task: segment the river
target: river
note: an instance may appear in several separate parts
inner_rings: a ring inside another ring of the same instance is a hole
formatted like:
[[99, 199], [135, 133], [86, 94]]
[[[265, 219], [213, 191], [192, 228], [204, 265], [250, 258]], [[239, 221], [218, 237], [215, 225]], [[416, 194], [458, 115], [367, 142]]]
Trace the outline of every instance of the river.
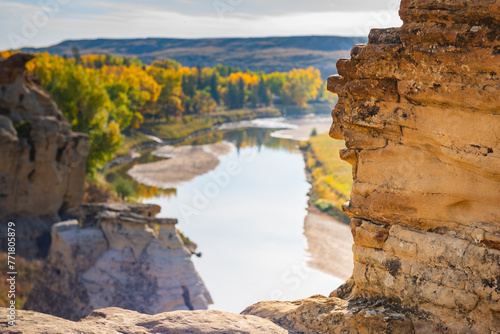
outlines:
[[[304, 220], [308, 213], [307, 209], [308, 193], [310, 186], [306, 179], [304, 159], [298, 147], [298, 141], [274, 137], [270, 135], [281, 128], [296, 128], [297, 120], [280, 119], [257, 119], [250, 122], [225, 125], [216, 136], [200, 138], [193, 144], [217, 141], [223, 141], [235, 144], [230, 153], [220, 157], [220, 164], [212, 171], [176, 186], [176, 190], [143, 200], [144, 203], [158, 204], [163, 208], [158, 217], [178, 218], [178, 229], [198, 245], [197, 251], [203, 253], [200, 258], [193, 256], [193, 262], [211, 294], [214, 302], [210, 309], [239, 313], [246, 307], [256, 302], [266, 300], [294, 300], [317, 294], [327, 295], [345, 280], [327, 274], [310, 266], [307, 240], [304, 234]], [[327, 123], [321, 130], [322, 133], [328, 127]]]

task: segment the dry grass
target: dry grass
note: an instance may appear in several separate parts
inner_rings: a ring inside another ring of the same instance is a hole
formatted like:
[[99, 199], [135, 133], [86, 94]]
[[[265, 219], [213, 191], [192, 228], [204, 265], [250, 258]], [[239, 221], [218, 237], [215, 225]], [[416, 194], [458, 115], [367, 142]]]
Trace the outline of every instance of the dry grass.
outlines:
[[343, 141], [333, 140], [326, 134], [311, 137], [307, 145], [306, 159], [306, 164], [312, 176], [312, 180], [311, 201], [322, 211], [330, 215], [343, 222], [349, 223], [349, 219], [343, 212], [341, 208], [342, 204], [348, 201], [352, 187], [352, 169], [350, 164], [340, 159], [339, 154], [339, 149], [345, 148]]
[[[42, 271], [43, 263], [39, 260], [27, 260], [17, 256], [16, 255], [15, 260], [17, 276], [16, 277], [16, 308], [19, 309], [23, 308], [25, 302], [32, 289], [34, 283]], [[7, 263], [8, 255], [2, 252], [0, 255], [0, 262], [4, 265], [0, 266], [3, 268], [0, 281], [0, 307], [8, 307], [10, 300], [8, 296], [8, 293], [10, 285], [7, 279]]]

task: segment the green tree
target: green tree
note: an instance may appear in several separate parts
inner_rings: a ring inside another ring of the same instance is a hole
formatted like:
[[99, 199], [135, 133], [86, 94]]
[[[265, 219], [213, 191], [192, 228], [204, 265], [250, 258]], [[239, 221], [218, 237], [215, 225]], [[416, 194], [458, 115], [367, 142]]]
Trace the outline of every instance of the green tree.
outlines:
[[109, 97], [112, 102], [111, 113], [111, 117], [118, 123], [121, 130], [127, 129], [130, 125], [132, 121], [134, 116], [134, 111], [130, 110], [130, 106], [131, 102], [128, 96], [129, 86], [124, 82], [114, 82], [106, 86], [106, 88]]
[[229, 81], [228, 85], [226, 97], [226, 103], [225, 101], [226, 106], [230, 109], [237, 109], [239, 106], [238, 100], [238, 96], [239, 96], [237, 87], [230, 82]]
[[185, 95], [189, 97], [194, 97], [195, 94], [197, 89], [197, 83], [196, 78], [194, 75], [190, 74], [183, 74], [182, 79], [182, 89]]
[[200, 65], [198, 64], [196, 68], [197, 69], [196, 72], [197, 88], [200, 90], [202, 90], [204, 87], [203, 79], [202, 74], [202, 69]]
[[211, 77], [210, 82], [210, 93], [215, 102], [218, 104], [220, 103], [220, 94], [218, 84], [218, 77], [216, 73], [217, 72], [214, 72]]
[[261, 74], [259, 82], [257, 96], [258, 94], [258, 100], [263, 104], [267, 106], [270, 104], [270, 100], [269, 93], [264, 80], [263, 76]]
[[243, 108], [245, 103], [245, 84], [243, 78], [240, 78], [238, 84], [238, 93], [237, 108]]
[[78, 47], [74, 46], [72, 48], [73, 59], [74, 58], [76, 64], [82, 64], [82, 60]]

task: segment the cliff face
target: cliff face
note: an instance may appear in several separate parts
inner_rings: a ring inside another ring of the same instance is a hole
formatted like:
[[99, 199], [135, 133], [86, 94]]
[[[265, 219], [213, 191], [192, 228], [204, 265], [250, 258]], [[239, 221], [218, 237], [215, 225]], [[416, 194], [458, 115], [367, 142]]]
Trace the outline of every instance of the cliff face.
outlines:
[[176, 220], [153, 218], [161, 209], [155, 205], [109, 204], [85, 204], [74, 211], [81, 221], [69, 221], [56, 224], [52, 227], [52, 243], [42, 276], [33, 289], [26, 304], [25, 308], [73, 320], [77, 320], [90, 314], [93, 310], [113, 306], [137, 311], [148, 314], [154, 314], [178, 310], [191, 310], [206, 309], [212, 302], [210, 295], [196, 271], [191, 261], [191, 252], [185, 247], [175, 228]]
[[351, 219], [355, 267], [351, 279], [328, 298], [317, 297], [293, 303], [262, 303], [251, 307], [244, 313], [264, 316], [290, 328], [331, 332], [362, 333], [497, 333], [500, 323], [500, 104], [498, 97], [500, 92], [500, 1], [403, 0], [399, 13], [405, 24], [400, 28], [371, 30], [368, 44], [356, 45], [351, 52], [351, 59], [340, 60], [337, 64], [339, 75], [329, 78], [328, 89], [339, 94], [339, 102], [332, 114], [334, 122], [330, 133], [333, 138], [345, 139], [347, 148], [341, 152], [341, 157], [352, 164], [354, 183], [350, 201], [343, 207]]
[[354, 295], [365, 298], [383, 296], [428, 311], [443, 309], [456, 311], [458, 329], [486, 325], [472, 322], [474, 318], [494, 320], [500, 310], [499, 278], [500, 268], [500, 103], [498, 99], [500, 88], [498, 76], [500, 72], [499, 40], [500, 6], [496, 1], [403, 1], [400, 14], [405, 23], [401, 29], [372, 30], [368, 45], [356, 46], [352, 51], [352, 59], [338, 62], [340, 76], [331, 78], [331, 89], [340, 94], [340, 105], [333, 111], [334, 123], [331, 133], [332, 137], [345, 138], [347, 149], [341, 152], [342, 157], [353, 165], [354, 184], [350, 202], [344, 208], [352, 219], [352, 229], [355, 241]]
[[[85, 165], [88, 149], [88, 139], [86, 135], [72, 132], [70, 124], [45, 91], [28, 77], [24, 65], [34, 57], [26, 54], [16, 54], [5, 60], [0, 60], [0, 158], [0, 218], [0, 222], [11, 220], [18, 223], [18, 247], [27, 251], [22, 254], [31, 257], [36, 251], [36, 244], [43, 233], [49, 229], [50, 224], [59, 220], [59, 214], [80, 203], [84, 193]], [[1, 237], [3, 243], [7, 238]], [[23, 218], [22, 224], [18, 218]]]

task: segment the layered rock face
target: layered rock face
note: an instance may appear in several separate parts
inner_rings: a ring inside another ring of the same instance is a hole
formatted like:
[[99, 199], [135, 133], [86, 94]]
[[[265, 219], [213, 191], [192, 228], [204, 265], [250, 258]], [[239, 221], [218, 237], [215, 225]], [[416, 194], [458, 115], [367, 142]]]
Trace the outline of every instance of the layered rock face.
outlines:
[[[89, 142], [86, 135], [72, 132], [70, 124], [45, 91], [27, 76], [25, 64], [34, 57], [26, 54], [16, 54], [5, 60], [0, 60], [0, 158], [0, 218], [0, 222], [18, 221], [18, 248], [23, 249], [23, 256], [32, 256], [36, 254], [37, 244], [45, 231], [49, 230], [52, 223], [59, 221], [59, 214], [79, 204], [83, 198], [85, 174], [85, 164], [88, 153]], [[7, 239], [2, 237], [2, 243]]]
[[52, 243], [42, 276], [33, 289], [26, 304], [26, 308], [76, 321], [90, 314], [93, 310], [113, 306], [149, 314], [180, 310], [191, 310], [206, 309], [212, 302], [210, 295], [196, 271], [191, 261], [191, 252], [185, 247], [175, 228], [176, 220], [155, 218], [160, 209], [157, 205], [121, 204], [86, 204], [73, 211], [81, 219], [54, 224], [52, 228]]
[[352, 164], [354, 183], [350, 201], [343, 209], [352, 218], [351, 226], [355, 244], [353, 248], [355, 264], [353, 275], [348, 282], [328, 298], [316, 297], [292, 303], [261, 303], [247, 309], [244, 313], [263, 316], [287, 327], [299, 330], [337, 333], [498, 333], [500, 326], [500, 102], [500, 2], [495, 0], [474, 1], [456, 0], [403, 0], [399, 14], [405, 23], [400, 29], [372, 29], [368, 44], [354, 46], [350, 59], [340, 60], [337, 64], [339, 75], [329, 78], [328, 89], [339, 94], [339, 102], [332, 114], [334, 121], [330, 135], [337, 139], [345, 139], [347, 148], [341, 152], [341, 157]]

